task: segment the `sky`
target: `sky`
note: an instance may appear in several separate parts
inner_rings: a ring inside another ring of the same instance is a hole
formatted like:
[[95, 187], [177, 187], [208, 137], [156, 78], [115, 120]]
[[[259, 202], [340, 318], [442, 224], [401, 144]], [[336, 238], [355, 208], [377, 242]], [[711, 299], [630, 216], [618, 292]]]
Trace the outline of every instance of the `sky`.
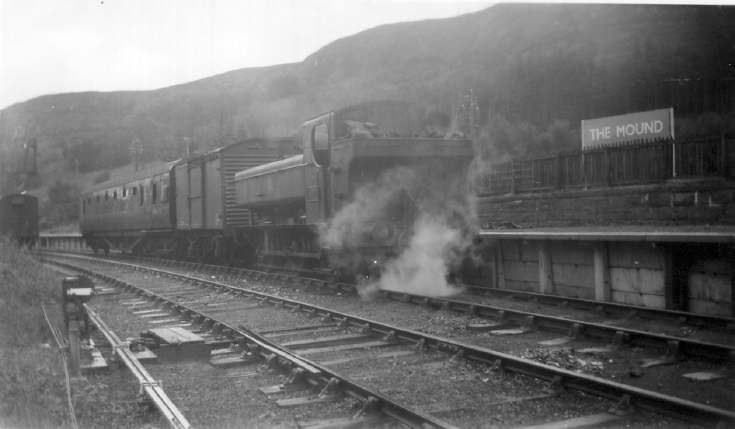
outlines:
[[491, 5], [491, 1], [469, 0], [0, 0], [0, 109], [43, 94], [84, 91], [141, 90], [170, 86], [237, 69], [299, 61], [330, 42], [382, 24], [454, 16], [483, 9]]

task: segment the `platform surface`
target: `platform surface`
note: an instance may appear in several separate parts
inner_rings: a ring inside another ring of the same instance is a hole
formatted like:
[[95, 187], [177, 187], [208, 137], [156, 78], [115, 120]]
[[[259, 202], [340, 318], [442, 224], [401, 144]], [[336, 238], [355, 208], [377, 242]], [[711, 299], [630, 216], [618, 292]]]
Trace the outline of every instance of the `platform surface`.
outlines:
[[483, 229], [477, 234], [482, 237], [500, 239], [547, 240], [615, 241], [644, 242], [681, 242], [704, 243], [735, 243], [735, 225], [617, 225], [613, 226], [590, 226], [556, 227], [523, 228], [513, 229]]

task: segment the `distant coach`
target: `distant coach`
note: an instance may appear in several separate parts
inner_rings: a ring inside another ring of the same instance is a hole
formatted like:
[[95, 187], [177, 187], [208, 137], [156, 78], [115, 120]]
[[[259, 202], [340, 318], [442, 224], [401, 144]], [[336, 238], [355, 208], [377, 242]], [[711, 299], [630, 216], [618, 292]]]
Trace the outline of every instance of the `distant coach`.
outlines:
[[0, 198], [0, 236], [5, 236], [10, 237], [23, 245], [33, 246], [36, 242], [38, 238], [38, 199], [32, 195], [22, 193], [18, 194], [10, 194]]

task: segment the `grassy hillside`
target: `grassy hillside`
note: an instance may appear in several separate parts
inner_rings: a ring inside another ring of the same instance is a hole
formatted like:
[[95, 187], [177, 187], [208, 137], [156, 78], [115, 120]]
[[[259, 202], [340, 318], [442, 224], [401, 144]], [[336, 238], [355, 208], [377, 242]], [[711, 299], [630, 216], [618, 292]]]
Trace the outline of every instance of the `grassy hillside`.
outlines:
[[385, 25], [333, 42], [298, 63], [238, 70], [189, 83], [151, 91], [45, 95], [0, 111], [0, 175], [6, 191], [16, 180], [9, 175], [20, 167], [21, 145], [29, 136], [38, 139], [41, 181], [60, 178], [63, 171], [85, 172], [128, 164], [130, 142], [137, 137], [144, 145], [144, 160], [172, 159], [192, 146], [201, 150], [253, 136], [279, 136], [292, 134], [300, 122], [327, 110], [372, 99], [404, 99], [422, 103], [428, 115], [451, 116], [466, 90], [472, 90], [479, 105], [474, 132], [489, 156], [507, 156], [576, 144], [575, 133], [580, 119], [629, 111], [675, 105], [678, 118], [712, 111], [720, 115], [732, 111], [735, 98], [732, 82], [735, 59], [735, 7], [718, 7], [626, 5], [501, 4], [476, 13], [448, 19]]

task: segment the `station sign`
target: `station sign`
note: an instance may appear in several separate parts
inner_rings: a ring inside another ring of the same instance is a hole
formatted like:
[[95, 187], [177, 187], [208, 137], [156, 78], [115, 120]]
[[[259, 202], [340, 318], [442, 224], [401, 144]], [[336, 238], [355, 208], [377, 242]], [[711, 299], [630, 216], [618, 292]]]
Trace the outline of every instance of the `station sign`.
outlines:
[[586, 120], [581, 120], [582, 150], [603, 147], [630, 141], [666, 138], [674, 139], [674, 115], [673, 108], [661, 109]]

